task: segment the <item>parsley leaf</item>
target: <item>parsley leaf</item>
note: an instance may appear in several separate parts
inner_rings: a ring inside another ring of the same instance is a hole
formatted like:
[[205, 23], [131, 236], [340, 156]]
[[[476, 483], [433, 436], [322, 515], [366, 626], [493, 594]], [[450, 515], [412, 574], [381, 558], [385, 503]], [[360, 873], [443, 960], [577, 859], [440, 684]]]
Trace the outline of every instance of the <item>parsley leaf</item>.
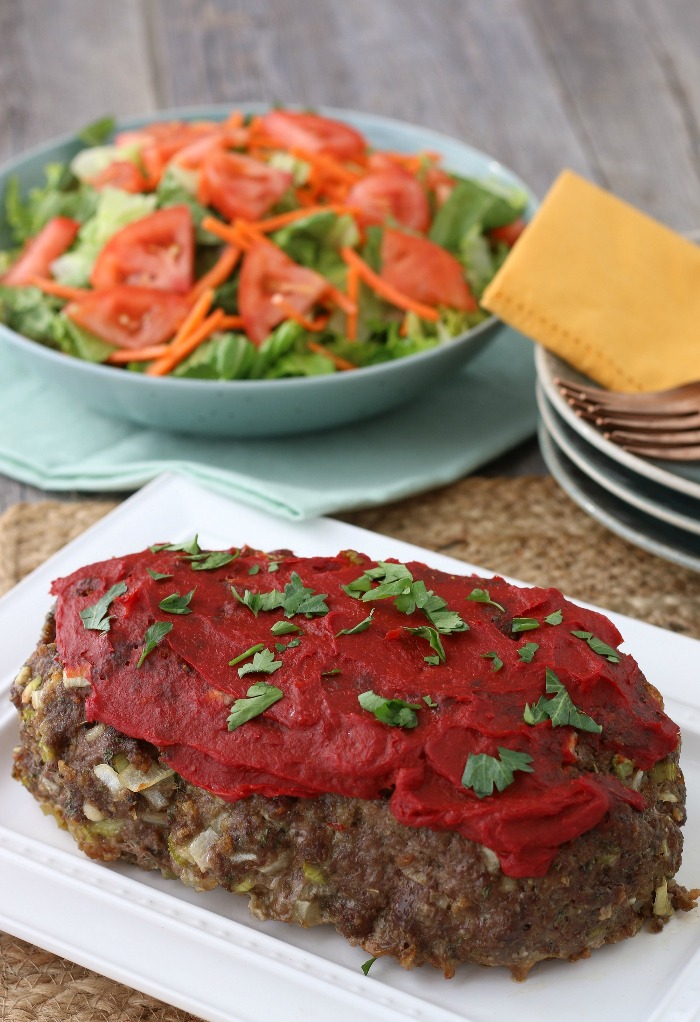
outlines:
[[211, 551], [204, 554], [195, 555], [190, 557], [190, 566], [193, 571], [208, 571], [217, 569], [229, 563], [234, 560], [236, 555], [223, 551]]
[[291, 640], [286, 644], [280, 642], [275, 644], [275, 648], [278, 652], [282, 652], [290, 648], [294, 648], [300, 645], [300, 638], [296, 638]]
[[202, 553], [198, 543], [198, 535], [195, 535], [193, 539], [186, 541], [181, 544], [157, 544], [149, 547], [149, 550], [153, 553], [164, 551], [175, 552], [183, 552], [192, 555], [197, 555]]
[[374, 714], [379, 721], [390, 726], [401, 727], [409, 729], [417, 726], [418, 720], [415, 710], [420, 709], [420, 704], [411, 704], [401, 699], [388, 699], [377, 695], [370, 690], [358, 695], [358, 700], [362, 708]]
[[363, 575], [347, 585], [343, 584], [341, 587], [347, 595], [355, 599], [362, 599], [362, 594], [369, 591], [371, 587], [371, 581], [367, 576]]
[[563, 617], [563, 613], [561, 609], [559, 609], [544, 618], [545, 623], [552, 625], [558, 625], [562, 623]]
[[278, 590], [273, 590], [267, 593], [255, 593], [246, 589], [242, 597], [235, 587], [231, 586], [232, 593], [238, 601], [251, 610], [256, 618], [260, 611], [268, 611], [278, 609], [283, 606], [284, 600], [283, 594]]
[[229, 666], [234, 666], [251, 656], [257, 652], [262, 650], [265, 648], [263, 643], [258, 643], [229, 661]]
[[467, 788], [471, 788], [480, 799], [492, 794], [494, 786], [501, 792], [514, 781], [514, 772], [517, 770], [525, 772], [533, 772], [532, 759], [528, 754], [519, 752], [505, 748], [498, 747], [499, 758], [484, 754], [469, 754], [462, 778], [462, 785]]
[[528, 642], [517, 649], [518, 655], [523, 662], [528, 663], [532, 662], [534, 655], [539, 648], [539, 644], [534, 642]]
[[485, 589], [475, 588], [467, 597], [468, 600], [487, 604], [495, 607], [502, 612], [505, 612], [505, 608], [497, 602], [491, 600], [489, 591]]
[[172, 578], [172, 574], [158, 572], [149, 568], [146, 568], [148, 573], [154, 580], [158, 581], [163, 579]]
[[431, 666], [439, 666], [441, 662], [440, 657], [436, 655], [429, 655], [424, 657], [424, 661]]
[[258, 574], [260, 570], [260, 566], [256, 564], [253, 564], [248, 570], [248, 574], [252, 576]]
[[358, 634], [366, 630], [370, 627], [375, 611], [374, 607], [368, 616], [363, 620], [353, 627], [340, 630], [335, 636], [336, 637], [343, 635], [349, 635]]
[[515, 617], [512, 620], [511, 631], [514, 633], [518, 633], [539, 628], [540, 624], [535, 618]]
[[124, 594], [127, 590], [126, 582], [119, 582], [109, 588], [105, 594], [94, 604], [81, 610], [79, 615], [86, 629], [106, 632], [110, 630], [110, 621], [113, 615], [107, 615], [107, 611], [116, 597]]
[[233, 731], [242, 724], [259, 715], [283, 697], [283, 691], [268, 682], [261, 681], [254, 684], [249, 688], [246, 697], [237, 699], [233, 705], [227, 721], [229, 731]]
[[342, 674], [341, 669], [336, 668], [326, 671], [322, 672], [321, 677], [332, 676]]
[[372, 965], [377, 961], [377, 956], [371, 958], [365, 962], [361, 965], [361, 969], [366, 977], [367, 976]]
[[294, 633], [303, 634], [302, 629], [297, 625], [289, 621], [280, 620], [273, 625], [270, 630], [272, 634], [279, 636], [287, 634], [292, 634]]
[[277, 572], [279, 569], [279, 562], [270, 562], [267, 567], [268, 574], [269, 573]]
[[437, 708], [438, 704], [437, 702], [433, 701], [432, 697], [428, 695], [423, 697], [423, 700], [429, 708]]
[[328, 594], [317, 594], [313, 589], [305, 587], [300, 577], [296, 572], [292, 572], [289, 582], [285, 585], [283, 607], [286, 617], [291, 617], [297, 614], [303, 614], [307, 617], [325, 615], [329, 609], [324, 601]]
[[[427, 588], [422, 580], [414, 580], [412, 574], [405, 565], [379, 561], [377, 567], [368, 569], [357, 579], [342, 588], [351, 597], [365, 601], [394, 598], [394, 604], [397, 610], [408, 615], [418, 610], [422, 610], [435, 629], [442, 634], [467, 631], [470, 627], [457, 612], [448, 610], [446, 601]], [[381, 583], [375, 588], [370, 587], [373, 580]]]
[[263, 648], [261, 651], [255, 652], [252, 662], [246, 664], [242, 667], [238, 669], [238, 673], [241, 677], [249, 673], [265, 673], [272, 674], [282, 666], [282, 661], [275, 661], [274, 654], [269, 648]]
[[180, 596], [179, 592], [174, 592], [162, 600], [159, 604], [160, 609], [169, 613], [181, 615], [190, 614], [189, 604], [195, 591], [195, 588], [188, 593]]
[[586, 641], [590, 648], [596, 653], [605, 657], [610, 663], [620, 663], [622, 654], [616, 649], [608, 645], [588, 631], [572, 631], [571, 634]]
[[428, 626], [415, 627], [415, 628], [403, 626], [405, 630], [422, 638], [427, 639], [431, 647], [435, 652], [442, 663], [446, 661], [445, 651], [439, 634], [435, 628]]
[[527, 724], [534, 725], [550, 718], [553, 727], [568, 725], [587, 732], [598, 733], [602, 732], [602, 726], [598, 724], [589, 716], [575, 706], [565, 687], [554, 672], [546, 667], [546, 692], [553, 695], [549, 700], [543, 695], [533, 707], [526, 704], [523, 718]]
[[492, 659], [493, 663], [492, 667], [494, 671], [500, 670], [503, 666], [503, 662], [495, 651], [489, 651], [489, 652], [482, 654], [482, 658]]
[[147, 629], [144, 636], [144, 645], [138, 662], [136, 666], [140, 668], [147, 657], [168, 633], [172, 630], [173, 626], [172, 622], [156, 622]]

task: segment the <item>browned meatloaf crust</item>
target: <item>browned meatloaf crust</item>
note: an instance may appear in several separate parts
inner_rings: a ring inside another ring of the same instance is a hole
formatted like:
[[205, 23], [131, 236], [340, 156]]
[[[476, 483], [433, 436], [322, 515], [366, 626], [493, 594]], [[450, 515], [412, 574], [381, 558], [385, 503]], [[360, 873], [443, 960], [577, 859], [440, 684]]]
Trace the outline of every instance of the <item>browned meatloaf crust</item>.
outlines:
[[[655, 766], [640, 783], [649, 806], [641, 813], [619, 800], [600, 825], [561, 848], [546, 877], [518, 879], [504, 876], [494, 853], [453, 832], [403, 826], [392, 816], [387, 803], [327, 795], [310, 799], [250, 797], [232, 804], [193, 786], [172, 773], [139, 792], [134, 789], [158, 776], [158, 749], [103, 725], [87, 724], [84, 711], [86, 688], [66, 686], [54, 642], [54, 618], [49, 617], [39, 646], [15, 681], [12, 698], [21, 715], [21, 743], [16, 752], [14, 773], [46, 810], [69, 830], [85, 853], [99, 860], [123, 860], [176, 877], [197, 890], [221, 887], [248, 896], [252, 914], [307, 926], [330, 922], [343, 936], [372, 955], [394, 955], [406, 968], [429, 962], [450, 976], [460, 962], [507, 966], [516, 978], [523, 978], [534, 964], [546, 958], [578, 959], [603, 944], [629, 937], [649, 918], [658, 927], [675, 907], [691, 908], [691, 897], [672, 880], [681, 862], [685, 791], [676, 753]], [[93, 770], [101, 764], [110, 765], [113, 791]]]

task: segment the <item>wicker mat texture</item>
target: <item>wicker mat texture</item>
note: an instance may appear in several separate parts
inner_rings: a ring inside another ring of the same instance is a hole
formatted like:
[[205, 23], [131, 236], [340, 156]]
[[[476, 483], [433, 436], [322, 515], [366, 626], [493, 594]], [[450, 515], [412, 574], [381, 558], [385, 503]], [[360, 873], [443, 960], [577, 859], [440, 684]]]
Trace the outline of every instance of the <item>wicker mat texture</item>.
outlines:
[[[550, 478], [534, 477], [512, 479], [472, 477], [446, 488], [391, 505], [343, 516], [345, 521], [444, 553], [535, 584], [556, 586], [572, 596], [700, 638], [700, 576], [643, 552], [610, 534], [576, 507]], [[8, 935], [0, 933], [0, 1022], [192, 1022], [193, 1016], [102, 977]], [[18, 504], [0, 517], [0, 593], [7, 589], [114, 506], [105, 502]]]

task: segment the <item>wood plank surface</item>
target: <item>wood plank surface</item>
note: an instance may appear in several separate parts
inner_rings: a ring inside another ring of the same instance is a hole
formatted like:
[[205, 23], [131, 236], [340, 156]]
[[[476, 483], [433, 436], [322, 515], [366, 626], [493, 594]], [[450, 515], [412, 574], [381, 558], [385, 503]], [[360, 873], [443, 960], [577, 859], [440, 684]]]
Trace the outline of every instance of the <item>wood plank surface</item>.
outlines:
[[[260, 99], [269, 102], [332, 105], [375, 112], [426, 125], [462, 139], [502, 160], [542, 195], [561, 168], [567, 165], [608, 187], [678, 230], [700, 226], [700, 9], [697, 0], [488, 0], [421, 0], [319, 0], [297, 3], [281, 0], [2, 0], [0, 7], [0, 159], [64, 131], [74, 130], [107, 111], [122, 115], [170, 106]], [[511, 473], [545, 470], [533, 441], [497, 464], [494, 470]], [[22, 496], [35, 499], [40, 491], [0, 479], [0, 508]]]

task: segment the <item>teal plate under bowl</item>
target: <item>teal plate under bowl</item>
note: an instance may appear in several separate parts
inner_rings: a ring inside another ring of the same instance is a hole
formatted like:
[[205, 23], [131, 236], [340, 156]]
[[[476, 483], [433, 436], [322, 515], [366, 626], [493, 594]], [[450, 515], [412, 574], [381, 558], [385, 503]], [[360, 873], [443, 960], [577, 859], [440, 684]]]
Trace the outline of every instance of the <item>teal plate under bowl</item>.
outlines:
[[[246, 381], [223, 381], [149, 377], [83, 361], [35, 343], [0, 324], [0, 338], [23, 369], [39, 375], [56, 387], [57, 401], [74, 400], [105, 415], [161, 430], [216, 436], [273, 436], [315, 431], [365, 419], [419, 397], [448, 378], [482, 350], [497, 333], [500, 323], [492, 317], [473, 329], [434, 349], [382, 364], [328, 376]], [[465, 176], [486, 178], [525, 189], [531, 201], [526, 216], [533, 213], [537, 201], [524, 183], [504, 166], [474, 148], [436, 132], [383, 117], [335, 109], [322, 109], [322, 113], [350, 123], [362, 132], [374, 147], [410, 153], [425, 150], [442, 153], [445, 168]], [[0, 195], [4, 192], [10, 177], [17, 176], [22, 192], [43, 182], [43, 169], [50, 162], [68, 162], [82, 146], [74, 135], [45, 144], [6, 164], [0, 171]], [[183, 119], [223, 119], [236, 104], [218, 106], [162, 110], [120, 123], [119, 129], [137, 128], [154, 120]], [[6, 221], [0, 221], [0, 249], [11, 245]], [[264, 112], [265, 104], [238, 104], [246, 112]], [[439, 408], [439, 389], [433, 394]]]

